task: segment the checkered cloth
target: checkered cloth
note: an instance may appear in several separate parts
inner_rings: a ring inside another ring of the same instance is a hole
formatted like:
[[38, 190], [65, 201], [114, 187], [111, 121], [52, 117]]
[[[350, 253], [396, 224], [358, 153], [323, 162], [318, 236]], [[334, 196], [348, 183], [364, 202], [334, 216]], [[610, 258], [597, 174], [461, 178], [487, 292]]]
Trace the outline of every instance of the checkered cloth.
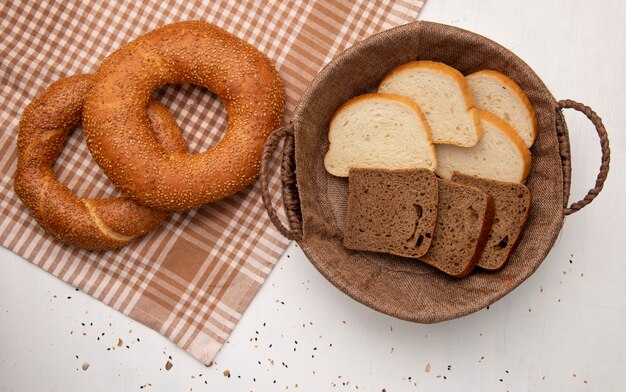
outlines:
[[[88, 1], [44, 3], [35, 0], [0, 3], [0, 123], [3, 130], [0, 134], [0, 244], [52, 274], [167, 337], [204, 363], [211, 362], [288, 244], [286, 240], [276, 231], [267, 218], [261, 200], [258, 182], [230, 198], [196, 209], [171, 214], [160, 228], [120, 250], [105, 252], [90, 252], [66, 246], [53, 239], [35, 221], [13, 191], [11, 175], [15, 172], [17, 127], [24, 107], [54, 81], [72, 75], [94, 72], [105, 56], [133, 38], [170, 22], [193, 19], [206, 20], [228, 30], [257, 48], [273, 60], [285, 82], [287, 117], [292, 112], [307, 85], [323, 66], [341, 51], [373, 33], [415, 20], [424, 2], [412, 0], [345, 1], [341, 0], [273, 1], [154, 1], [92, 2]], [[226, 127], [226, 112], [214, 95], [198, 86], [163, 86], [153, 95], [172, 111], [192, 152], [204, 151], [218, 141]], [[53, 168], [60, 181], [83, 198], [109, 197], [118, 193], [91, 158], [80, 131], [75, 131]], [[277, 180], [272, 185], [274, 194], [280, 194]]]

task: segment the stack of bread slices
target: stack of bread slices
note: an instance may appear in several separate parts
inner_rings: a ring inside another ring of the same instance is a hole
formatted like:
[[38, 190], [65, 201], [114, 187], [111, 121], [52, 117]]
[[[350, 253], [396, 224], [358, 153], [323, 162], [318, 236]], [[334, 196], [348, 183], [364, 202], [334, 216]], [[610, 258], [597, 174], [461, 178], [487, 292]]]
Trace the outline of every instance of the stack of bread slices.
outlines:
[[324, 161], [326, 169], [332, 175], [349, 178], [349, 195], [343, 243], [349, 249], [388, 253], [420, 260], [452, 276], [459, 277], [467, 276], [477, 266], [487, 270], [498, 270], [505, 265], [521, 236], [530, 210], [531, 195], [524, 183], [530, 170], [531, 160], [530, 148], [537, 134], [537, 122], [532, 105], [518, 84], [498, 71], [484, 70], [465, 76], [455, 69], [442, 63], [427, 61], [413, 61], [393, 69], [381, 82], [376, 93], [361, 95], [348, 101], [338, 109], [331, 121], [329, 129], [329, 148]]

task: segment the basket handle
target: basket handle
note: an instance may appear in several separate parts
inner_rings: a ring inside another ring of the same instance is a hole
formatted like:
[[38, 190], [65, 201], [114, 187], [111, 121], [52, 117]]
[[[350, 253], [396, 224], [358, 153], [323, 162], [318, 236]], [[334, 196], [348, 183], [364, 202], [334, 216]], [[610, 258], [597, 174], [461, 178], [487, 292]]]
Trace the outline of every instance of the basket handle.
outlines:
[[[291, 123], [278, 128], [271, 133], [265, 143], [261, 161], [260, 172], [260, 182], [262, 194], [262, 199], [270, 220], [282, 235], [289, 239], [299, 241], [302, 237], [302, 218], [298, 193], [296, 185], [295, 162], [295, 153], [294, 132], [293, 125]], [[270, 165], [273, 159], [273, 154], [278, 147], [279, 143], [283, 139], [281, 166], [281, 179], [283, 202], [288, 221], [289, 228], [285, 227], [279, 218], [277, 212], [272, 203], [269, 187]]]
[[[595, 197], [599, 194], [603, 187], [609, 171], [610, 156], [610, 152], [608, 135], [600, 117], [589, 107], [581, 103], [568, 99], [557, 102], [557, 110], [570, 109], [576, 110], [584, 114], [593, 124], [599, 136], [602, 155], [601, 158], [601, 164], [594, 188], [590, 189], [583, 199], [573, 203], [568, 207], [564, 207], [564, 215], [569, 215], [581, 209], [592, 202]], [[571, 155], [570, 146], [567, 128], [562, 116], [556, 116], [556, 123], [557, 133], [559, 136], [559, 147], [563, 165], [564, 189], [569, 190], [571, 183], [571, 165], [570, 167]]]

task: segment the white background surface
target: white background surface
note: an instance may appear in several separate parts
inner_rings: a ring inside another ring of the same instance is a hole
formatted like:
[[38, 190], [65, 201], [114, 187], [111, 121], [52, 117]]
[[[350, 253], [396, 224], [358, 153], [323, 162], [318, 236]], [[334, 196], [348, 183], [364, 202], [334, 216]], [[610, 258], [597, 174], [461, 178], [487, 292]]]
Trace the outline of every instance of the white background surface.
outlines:
[[[289, 248], [210, 368], [204, 366], [161, 336], [74, 289], [0, 247], [0, 391], [271, 391], [275, 390], [454, 391], [609, 391], [626, 390], [623, 372], [626, 361], [626, 307], [625, 152], [626, 44], [625, 1], [538, 0], [527, 1], [429, 0], [420, 18], [459, 26], [487, 36], [515, 52], [533, 68], [558, 99], [573, 98], [592, 106], [603, 118], [611, 138], [612, 166], [604, 191], [592, 205], [568, 218], [553, 250], [535, 274], [509, 295], [489, 308], [464, 318], [436, 325], [418, 325], [390, 318], [367, 308], [346, 297], [322, 278], [295, 245]], [[600, 157], [596, 133], [583, 116], [567, 112], [573, 155], [572, 201], [581, 198], [594, 181]], [[174, 365], [169, 371], [164, 368], [168, 360]]]

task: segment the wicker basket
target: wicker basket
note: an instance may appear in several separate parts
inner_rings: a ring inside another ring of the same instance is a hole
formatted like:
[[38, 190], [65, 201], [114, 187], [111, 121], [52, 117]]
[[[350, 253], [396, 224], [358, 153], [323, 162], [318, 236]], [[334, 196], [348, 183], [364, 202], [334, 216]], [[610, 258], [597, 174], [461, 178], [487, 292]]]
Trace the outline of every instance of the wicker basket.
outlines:
[[[511, 291], [535, 271], [549, 252], [563, 224], [564, 216], [578, 210], [590, 202], [600, 191], [608, 172], [610, 154], [606, 132], [599, 118], [588, 107], [570, 100], [558, 102], [531, 68], [511, 52], [485, 37], [457, 28], [435, 23], [417, 21], [373, 36], [344, 52], [323, 69], [311, 84], [298, 105], [291, 123], [275, 131], [267, 141], [261, 172], [261, 183], [264, 190], [264, 199], [270, 218], [284, 235], [297, 241], [314, 266], [336, 287], [356, 300], [374, 309], [398, 318], [424, 323], [434, 323], [467, 315], [491, 304]], [[443, 62], [466, 74], [485, 69], [493, 69], [508, 75], [522, 87], [535, 109], [539, 127], [537, 139], [531, 150], [533, 158], [531, 171], [526, 183], [532, 193], [532, 205], [525, 233], [506, 266], [498, 272], [489, 272], [478, 269], [465, 279], [452, 278], [420, 262], [395, 256], [346, 250], [342, 244], [347, 198], [347, 179], [334, 177], [324, 170], [323, 159], [328, 147], [328, 124], [335, 110], [348, 99], [374, 89], [386, 73], [395, 67], [411, 60], [430, 60]], [[584, 112], [594, 125], [600, 137], [602, 150], [602, 163], [596, 185], [584, 199], [567, 207], [571, 173], [568, 132], [562, 112], [562, 108], [572, 108]], [[290, 227], [283, 226], [270, 202], [271, 198], [267, 190], [272, 154], [283, 138], [282, 155], [283, 199]]]

